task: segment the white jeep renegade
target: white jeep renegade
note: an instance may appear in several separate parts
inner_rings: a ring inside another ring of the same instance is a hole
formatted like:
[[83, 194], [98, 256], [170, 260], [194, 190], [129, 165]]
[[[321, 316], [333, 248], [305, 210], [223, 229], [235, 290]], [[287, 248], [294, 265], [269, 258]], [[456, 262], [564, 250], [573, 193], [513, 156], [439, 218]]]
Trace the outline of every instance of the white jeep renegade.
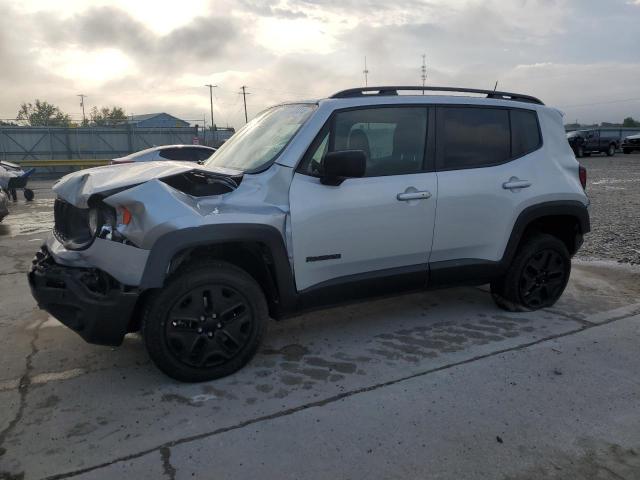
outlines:
[[[372, 87], [342, 91], [324, 100], [284, 104], [268, 109], [249, 122], [202, 165], [183, 162], [157, 162], [101, 167], [69, 174], [56, 183], [55, 228], [35, 259], [29, 277], [34, 297], [42, 307], [89, 342], [118, 346], [127, 332], [141, 330], [151, 358], [164, 373], [183, 381], [201, 381], [228, 375], [245, 365], [259, 348], [269, 317], [280, 318], [311, 308], [367, 296], [450, 285], [489, 284], [497, 305], [508, 310], [532, 310], [551, 306], [561, 295], [570, 276], [571, 260], [590, 228], [585, 191], [586, 174], [566, 141], [560, 112], [529, 96], [504, 92], [434, 87]], [[468, 95], [424, 95], [425, 91], [454, 92]]]

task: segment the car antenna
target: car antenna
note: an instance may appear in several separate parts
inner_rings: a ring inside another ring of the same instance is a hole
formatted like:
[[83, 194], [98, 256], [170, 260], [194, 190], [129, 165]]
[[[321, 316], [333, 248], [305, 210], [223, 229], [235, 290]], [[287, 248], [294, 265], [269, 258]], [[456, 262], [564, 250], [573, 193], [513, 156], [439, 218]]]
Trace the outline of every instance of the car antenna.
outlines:
[[497, 89], [498, 84], [498, 80], [496, 80], [493, 91], [495, 92]]

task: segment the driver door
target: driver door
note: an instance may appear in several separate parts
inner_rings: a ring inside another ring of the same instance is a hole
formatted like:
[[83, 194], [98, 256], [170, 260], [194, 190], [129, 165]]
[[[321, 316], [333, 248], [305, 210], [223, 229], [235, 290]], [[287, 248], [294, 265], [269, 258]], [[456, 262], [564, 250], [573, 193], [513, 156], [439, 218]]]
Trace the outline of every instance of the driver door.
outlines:
[[[437, 181], [432, 165], [429, 144], [427, 138], [429, 111], [425, 106], [389, 107], [351, 109], [336, 112], [312, 144], [294, 176], [290, 190], [291, 228], [295, 277], [298, 292], [327, 282], [338, 283], [367, 277], [417, 272], [416, 278], [426, 284], [428, 259], [431, 249], [436, 207]], [[327, 151], [363, 150], [367, 158], [366, 174], [361, 178], [347, 178], [338, 186], [323, 185], [320, 181], [319, 165]]]

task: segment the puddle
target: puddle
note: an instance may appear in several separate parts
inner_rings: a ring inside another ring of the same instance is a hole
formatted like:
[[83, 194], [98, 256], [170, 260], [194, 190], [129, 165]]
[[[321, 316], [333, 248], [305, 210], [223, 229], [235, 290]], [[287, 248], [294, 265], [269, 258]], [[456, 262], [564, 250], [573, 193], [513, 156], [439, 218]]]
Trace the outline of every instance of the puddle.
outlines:
[[10, 204], [9, 208], [10, 212], [0, 225], [0, 236], [7, 236], [11, 238], [19, 236], [50, 232], [53, 225], [53, 199], [42, 199], [27, 203]]

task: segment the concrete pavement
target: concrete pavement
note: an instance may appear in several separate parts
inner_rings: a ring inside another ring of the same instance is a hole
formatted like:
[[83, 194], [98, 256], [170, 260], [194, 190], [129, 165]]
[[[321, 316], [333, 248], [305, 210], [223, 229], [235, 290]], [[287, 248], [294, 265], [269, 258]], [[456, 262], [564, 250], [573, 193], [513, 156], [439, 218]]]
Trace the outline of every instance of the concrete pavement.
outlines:
[[[0, 352], [0, 478], [245, 478], [628, 478], [640, 478], [640, 315], [640, 268], [605, 262], [575, 261], [571, 283], [563, 299], [551, 310], [513, 315], [495, 308], [485, 288], [461, 288], [412, 294], [326, 310], [272, 324], [264, 347], [250, 365], [231, 377], [198, 385], [179, 384], [163, 376], [150, 363], [138, 335], [130, 335], [119, 349], [89, 345], [34, 306], [24, 274], [44, 232], [30, 228], [26, 215], [23, 222], [0, 226]], [[14, 213], [46, 212], [50, 197], [44, 188], [35, 198], [42, 204], [17, 205]]]

